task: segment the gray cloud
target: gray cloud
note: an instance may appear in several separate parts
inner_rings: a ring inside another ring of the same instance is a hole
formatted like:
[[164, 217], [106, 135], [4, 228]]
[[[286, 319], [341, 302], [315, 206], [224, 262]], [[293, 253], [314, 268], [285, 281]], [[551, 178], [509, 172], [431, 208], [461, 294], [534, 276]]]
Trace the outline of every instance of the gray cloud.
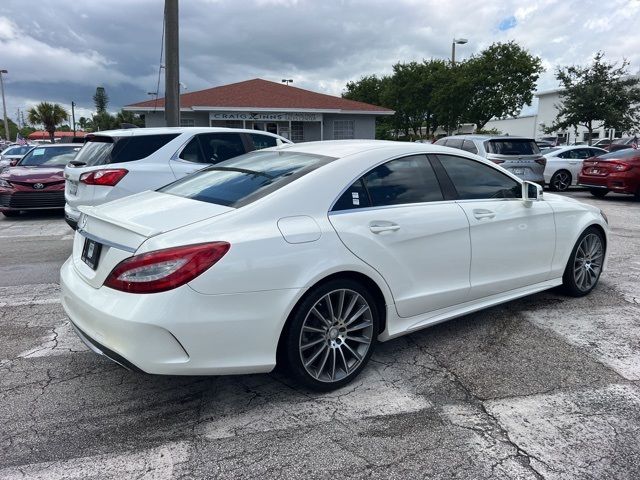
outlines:
[[[609, 59], [629, 58], [635, 72], [640, 62], [640, 38], [636, 33], [640, 18], [640, 3], [636, 0], [611, 0], [605, 9], [595, 0], [556, 0], [505, 1], [475, 0], [443, 2], [435, 0], [369, 1], [256, 0], [252, 1], [214, 0], [182, 0], [181, 5], [181, 79], [191, 91], [255, 77], [277, 80], [286, 76], [294, 79], [297, 86], [339, 95], [347, 81], [372, 73], [388, 73], [394, 62], [449, 57], [451, 38], [455, 35], [469, 37], [469, 43], [458, 48], [459, 59], [477, 52], [495, 41], [515, 40], [543, 58], [547, 71], [538, 83], [541, 89], [554, 87], [553, 70], [559, 65], [587, 62], [596, 50], [605, 50]], [[163, 5], [162, 0], [54, 1], [3, 0], [0, 10], [0, 67], [10, 70], [6, 83], [9, 112], [41, 100], [56, 101], [68, 106], [73, 99], [86, 114], [92, 107], [91, 96], [97, 85], [105, 85], [114, 110], [125, 104], [147, 99], [146, 92], [155, 90], [161, 36]], [[501, 21], [512, 17], [513, 28], [500, 30]]]

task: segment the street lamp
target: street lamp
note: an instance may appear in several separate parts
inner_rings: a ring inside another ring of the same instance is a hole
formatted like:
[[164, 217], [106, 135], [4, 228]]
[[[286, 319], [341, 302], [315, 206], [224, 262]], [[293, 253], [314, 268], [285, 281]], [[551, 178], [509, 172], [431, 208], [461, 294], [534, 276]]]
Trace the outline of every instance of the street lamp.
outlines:
[[281, 81], [282, 83], [286, 83], [286, 85], [289, 85], [289, 83], [293, 83], [293, 79], [282, 79]]
[[452, 65], [455, 65], [455, 54], [456, 44], [460, 44], [460, 45], [468, 43], [468, 39], [464, 38], [454, 38], [452, 42], [452, 50], [451, 61]]
[[3, 81], [2, 74], [6, 74], [9, 72], [5, 69], [0, 69], [0, 87], [2, 94], [3, 110], [4, 120], [5, 136], [7, 141], [10, 141], [10, 135], [8, 125], [6, 106], [5, 96], [4, 91], [4, 85]]

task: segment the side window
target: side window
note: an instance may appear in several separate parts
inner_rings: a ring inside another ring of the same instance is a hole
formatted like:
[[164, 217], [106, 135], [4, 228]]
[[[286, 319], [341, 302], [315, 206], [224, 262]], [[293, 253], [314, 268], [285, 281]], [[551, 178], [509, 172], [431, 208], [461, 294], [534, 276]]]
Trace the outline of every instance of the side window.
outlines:
[[455, 156], [438, 154], [437, 157], [453, 183], [460, 199], [516, 198], [521, 198], [521, 187], [519, 183], [492, 167], [477, 161]]
[[250, 133], [249, 135], [253, 143], [255, 149], [258, 150], [270, 147], [273, 147], [277, 145], [277, 142], [275, 137], [265, 135]]
[[333, 207], [333, 211], [348, 210], [350, 209], [367, 207], [371, 206], [368, 194], [364, 186], [364, 180], [360, 179], [355, 182], [342, 194]]
[[588, 158], [592, 156], [597, 156], [601, 155], [606, 152], [602, 152], [601, 150], [595, 149], [588, 149], [589, 151], [589, 157], [584, 157], [587, 158]]
[[184, 160], [197, 163], [204, 163], [204, 158], [203, 158], [199, 143], [198, 136], [194, 136], [184, 148], [178, 157]]
[[447, 140], [446, 146], [449, 147], [458, 149], [462, 149], [463, 147], [463, 140], [461, 139], [457, 139], [451, 138]]
[[443, 200], [443, 195], [433, 169], [425, 156], [417, 155], [390, 161], [377, 167], [363, 177], [365, 186], [369, 194], [372, 206], [379, 206], [426, 202]]
[[178, 136], [178, 134], [161, 134], [159, 135], [139, 135], [128, 137], [124, 137], [116, 142], [111, 153], [111, 163], [119, 163], [139, 160], [147, 157], [154, 153]]
[[565, 159], [567, 159], [571, 158], [571, 154], [572, 152], [570, 149], [569, 151], [561, 152], [561, 153], [557, 155], [557, 157]]
[[472, 140], [464, 140], [463, 142], [462, 149], [471, 153], [477, 154], [478, 152], [477, 148]]
[[441, 138], [434, 143], [437, 145], [446, 146], [447, 144], [447, 139], [445, 138]]
[[199, 137], [204, 156], [205, 163], [218, 163], [231, 158], [244, 154], [245, 150], [240, 134], [232, 133], [212, 133], [210, 134], [201, 134]]

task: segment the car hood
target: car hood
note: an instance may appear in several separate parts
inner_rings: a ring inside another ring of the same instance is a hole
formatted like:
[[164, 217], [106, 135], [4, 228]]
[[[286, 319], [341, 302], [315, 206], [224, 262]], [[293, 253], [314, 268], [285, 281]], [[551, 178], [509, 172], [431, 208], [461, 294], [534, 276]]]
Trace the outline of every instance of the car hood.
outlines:
[[16, 166], [4, 170], [1, 176], [4, 180], [27, 183], [37, 183], [59, 181], [65, 180], [63, 176], [64, 168], [39, 167], [28, 167]]

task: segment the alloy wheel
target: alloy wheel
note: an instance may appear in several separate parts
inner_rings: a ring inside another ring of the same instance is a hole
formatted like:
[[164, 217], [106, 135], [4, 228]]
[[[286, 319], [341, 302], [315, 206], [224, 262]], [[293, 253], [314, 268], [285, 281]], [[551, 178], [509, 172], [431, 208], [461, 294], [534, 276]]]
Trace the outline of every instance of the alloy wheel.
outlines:
[[577, 248], [573, 267], [575, 284], [581, 291], [586, 292], [593, 288], [601, 272], [604, 255], [604, 250], [601, 238], [597, 235], [593, 233], [589, 233], [582, 240]]
[[562, 171], [555, 173], [551, 183], [555, 190], [560, 191], [565, 191], [570, 187], [571, 179], [571, 175], [567, 172]]
[[371, 308], [365, 298], [356, 291], [348, 289], [338, 289], [327, 293], [316, 302], [307, 313], [300, 332], [299, 343], [299, 352], [302, 363], [307, 373], [320, 382], [336, 382], [342, 380], [356, 370], [365, 358], [373, 340], [374, 325]]

